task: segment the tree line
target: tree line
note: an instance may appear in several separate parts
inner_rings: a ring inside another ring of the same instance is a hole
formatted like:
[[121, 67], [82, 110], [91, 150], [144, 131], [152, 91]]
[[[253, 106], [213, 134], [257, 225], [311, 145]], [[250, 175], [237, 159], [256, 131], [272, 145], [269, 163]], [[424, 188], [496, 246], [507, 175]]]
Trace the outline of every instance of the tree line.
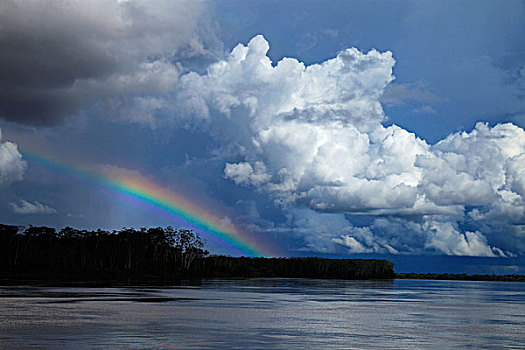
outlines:
[[379, 259], [333, 259], [313, 257], [269, 258], [252, 258], [244, 257], [234, 258], [223, 256], [212, 256], [199, 260], [196, 268], [200, 275], [214, 277], [240, 277], [244, 278], [261, 277], [317, 278], [350, 279], [390, 279], [394, 277], [394, 264], [388, 261]]
[[0, 277], [11, 279], [98, 280], [115, 280], [127, 282], [148, 281], [167, 281], [190, 278], [263, 277], [289, 277], [357, 279], [394, 278], [393, 264], [385, 260], [302, 258], [252, 258], [209, 255], [203, 240], [198, 234], [191, 230], [168, 227], [144, 228], [139, 229], [125, 228], [117, 231], [95, 230], [80, 230], [69, 227], [58, 230], [43, 226], [31, 226], [25, 227], [0, 224]]

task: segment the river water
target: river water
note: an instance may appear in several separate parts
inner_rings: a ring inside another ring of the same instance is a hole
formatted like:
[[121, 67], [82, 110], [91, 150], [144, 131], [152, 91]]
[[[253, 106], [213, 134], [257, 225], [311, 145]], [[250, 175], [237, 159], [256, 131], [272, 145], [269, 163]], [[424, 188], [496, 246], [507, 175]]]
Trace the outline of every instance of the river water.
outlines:
[[247, 280], [206, 280], [199, 285], [171, 288], [88, 288], [21, 286], [0, 287], [0, 348], [92, 349], [125, 348], [226, 349], [446, 349], [460, 348], [479, 349], [525, 348], [525, 283], [407, 280], [383, 281], [358, 281], [291, 279], [251, 279]]

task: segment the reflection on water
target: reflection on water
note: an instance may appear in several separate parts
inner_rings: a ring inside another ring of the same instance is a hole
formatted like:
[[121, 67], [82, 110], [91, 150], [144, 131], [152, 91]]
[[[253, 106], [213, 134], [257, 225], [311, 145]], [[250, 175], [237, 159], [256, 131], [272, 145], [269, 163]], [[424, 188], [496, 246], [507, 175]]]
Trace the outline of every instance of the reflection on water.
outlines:
[[390, 281], [353, 281], [297, 279], [252, 279], [248, 280], [217, 280], [205, 281], [198, 286], [170, 288], [64, 288], [20, 286], [0, 287], [0, 348], [117, 348], [245, 349], [249, 348], [268, 349], [429, 348], [441, 349], [446, 348], [522, 348], [525, 343], [525, 283], [402, 280]]

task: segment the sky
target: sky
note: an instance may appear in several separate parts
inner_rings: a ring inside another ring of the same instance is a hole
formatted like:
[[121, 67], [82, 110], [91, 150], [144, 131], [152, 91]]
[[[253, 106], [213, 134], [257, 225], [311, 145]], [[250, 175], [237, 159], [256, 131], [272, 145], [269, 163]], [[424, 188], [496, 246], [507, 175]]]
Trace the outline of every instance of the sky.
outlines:
[[7, 224], [115, 230], [126, 227], [172, 226], [196, 229], [205, 238], [212, 253], [242, 255], [244, 245], [268, 256], [380, 257], [395, 262], [397, 272], [525, 273], [525, 2], [521, 1], [124, 1], [69, 1], [8, 0], [0, 2], [0, 221]]

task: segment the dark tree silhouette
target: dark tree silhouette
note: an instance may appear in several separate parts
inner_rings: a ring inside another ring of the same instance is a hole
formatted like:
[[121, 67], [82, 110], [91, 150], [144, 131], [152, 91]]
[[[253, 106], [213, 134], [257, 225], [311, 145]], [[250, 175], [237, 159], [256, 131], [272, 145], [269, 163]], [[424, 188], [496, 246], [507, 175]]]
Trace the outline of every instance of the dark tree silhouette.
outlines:
[[203, 249], [204, 243], [198, 234], [190, 230], [158, 227], [138, 230], [131, 228], [110, 232], [102, 230], [90, 231], [65, 227], [57, 233], [55, 228], [31, 226], [26, 228], [0, 224], [0, 272], [24, 273], [67, 274], [82, 276], [91, 275], [95, 276], [124, 277], [154, 274], [160, 275], [183, 276], [190, 268], [195, 259], [202, 258], [209, 253]]

